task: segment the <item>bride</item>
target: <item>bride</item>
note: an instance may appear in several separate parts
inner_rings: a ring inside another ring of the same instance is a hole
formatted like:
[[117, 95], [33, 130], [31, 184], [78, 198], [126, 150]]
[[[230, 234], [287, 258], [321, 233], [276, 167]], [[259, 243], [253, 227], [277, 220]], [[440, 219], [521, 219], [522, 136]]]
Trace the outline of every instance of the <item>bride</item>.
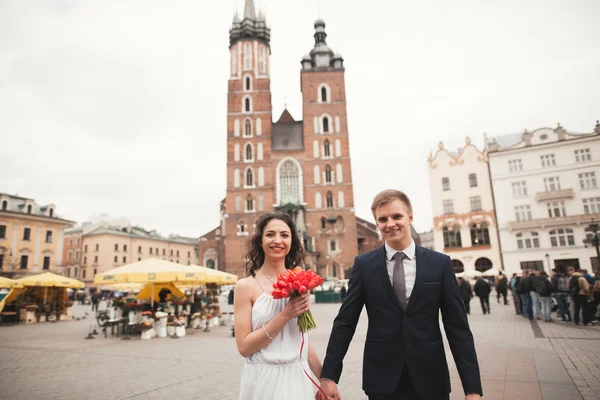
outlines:
[[249, 244], [246, 267], [250, 276], [238, 281], [235, 288], [234, 306], [236, 342], [238, 350], [245, 360], [241, 375], [240, 392], [239, 400], [315, 399], [315, 388], [302, 369], [307, 364], [315, 377], [320, 378], [322, 365], [306, 334], [304, 336], [305, 343], [301, 354], [302, 337], [297, 325], [297, 317], [309, 309], [309, 294], [290, 299], [275, 299], [270, 295], [278, 276], [287, 269], [291, 269], [303, 263], [304, 255], [302, 246], [293, 221], [289, 215], [282, 213], [271, 213], [261, 217], [257, 223], [255, 232]]

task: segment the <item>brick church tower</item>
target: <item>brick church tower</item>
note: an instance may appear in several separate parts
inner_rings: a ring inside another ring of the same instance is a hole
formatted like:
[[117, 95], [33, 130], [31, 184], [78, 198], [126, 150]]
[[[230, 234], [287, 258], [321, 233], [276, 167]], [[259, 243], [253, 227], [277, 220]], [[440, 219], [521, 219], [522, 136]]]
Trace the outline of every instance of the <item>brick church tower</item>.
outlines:
[[[379, 243], [378, 233], [370, 227], [357, 233], [357, 220], [355, 216], [347, 118], [343, 59], [328, 47], [326, 41], [325, 22], [319, 19], [315, 22], [314, 47], [301, 61], [301, 82], [303, 121], [296, 121], [286, 108], [277, 121], [273, 123], [270, 86], [270, 31], [262, 14], [256, 14], [253, 0], [246, 0], [243, 18], [234, 17], [230, 35], [230, 75], [228, 87], [227, 126], [227, 194], [221, 205], [221, 225], [199, 239], [199, 264], [244, 276], [244, 256], [249, 238], [259, 217], [266, 212], [280, 211], [288, 213], [294, 217], [307, 254], [307, 266], [328, 278], [347, 278], [355, 256], [361, 251], [363, 242], [371, 244]], [[369, 223], [359, 219], [360, 227]]]

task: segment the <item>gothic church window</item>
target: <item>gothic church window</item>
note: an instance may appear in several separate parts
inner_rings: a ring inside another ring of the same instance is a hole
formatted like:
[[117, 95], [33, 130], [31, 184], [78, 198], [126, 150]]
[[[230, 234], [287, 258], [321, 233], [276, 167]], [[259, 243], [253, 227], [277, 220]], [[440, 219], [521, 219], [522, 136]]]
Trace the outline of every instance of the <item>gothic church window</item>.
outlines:
[[244, 100], [244, 112], [251, 112], [251, 101], [250, 97], [245, 97]]
[[254, 203], [253, 199], [251, 195], [248, 195], [246, 201], [246, 211], [254, 211]]
[[328, 102], [327, 90], [325, 86], [324, 86], [322, 87], [321, 88], [321, 102], [326, 103]]
[[251, 122], [250, 119], [246, 119], [245, 121], [244, 128], [244, 135], [245, 137], [249, 137], [252, 136]]
[[331, 155], [331, 147], [330, 143], [328, 139], [327, 138], [324, 142], [324, 156], [326, 157], [330, 157]]
[[251, 80], [250, 76], [246, 76], [245, 79], [245, 91], [252, 91]]
[[253, 185], [253, 174], [252, 169], [248, 168], [246, 171], [246, 186], [248, 187], [252, 187]]
[[329, 208], [333, 208], [333, 195], [331, 191], [328, 191], [326, 195], [326, 207]]
[[245, 160], [248, 161], [252, 161], [253, 159], [253, 152], [252, 145], [249, 143], [248, 143], [245, 148]]
[[325, 182], [328, 183], [332, 183], [332, 173], [331, 168], [328, 164], [325, 168]]
[[323, 120], [323, 131], [324, 133], [328, 133], [330, 130], [329, 118], [328, 117], [324, 117]]
[[294, 203], [296, 204], [300, 203], [300, 183], [299, 181], [300, 175], [298, 167], [292, 160], [286, 160], [281, 167], [279, 174], [280, 196], [280, 204]]

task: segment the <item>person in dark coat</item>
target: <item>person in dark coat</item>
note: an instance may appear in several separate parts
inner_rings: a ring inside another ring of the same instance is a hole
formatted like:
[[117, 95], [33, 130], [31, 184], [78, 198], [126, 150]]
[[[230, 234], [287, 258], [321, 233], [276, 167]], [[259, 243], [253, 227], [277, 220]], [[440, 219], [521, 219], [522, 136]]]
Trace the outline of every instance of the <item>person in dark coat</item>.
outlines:
[[483, 314], [488, 314], [491, 312], [490, 307], [489, 298], [491, 290], [490, 284], [486, 282], [486, 280], [480, 277], [478, 278], [474, 288], [475, 293], [480, 299]]
[[508, 305], [507, 296], [508, 286], [508, 282], [506, 276], [502, 274], [500, 274], [497, 279], [496, 283], [497, 299], [498, 303], [500, 303], [500, 297], [502, 296], [504, 301], [504, 305]]
[[341, 293], [341, 301], [343, 302], [347, 292], [347, 290], [345, 286], [346, 285], [342, 286], [340, 293]]
[[473, 293], [472, 288], [470, 284], [467, 280], [463, 278], [459, 278], [458, 280], [460, 293], [465, 306], [465, 311], [466, 309], [467, 314], [470, 314], [470, 303], [472, 296], [473, 298]]

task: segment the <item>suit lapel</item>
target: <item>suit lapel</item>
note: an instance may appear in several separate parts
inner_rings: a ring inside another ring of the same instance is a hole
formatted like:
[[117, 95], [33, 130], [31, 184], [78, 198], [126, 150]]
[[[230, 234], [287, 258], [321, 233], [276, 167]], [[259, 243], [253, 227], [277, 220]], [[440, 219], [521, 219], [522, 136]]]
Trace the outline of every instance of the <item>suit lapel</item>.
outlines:
[[419, 293], [421, 289], [422, 285], [423, 277], [425, 270], [424, 271], [426, 261], [425, 257], [425, 253], [422, 247], [415, 244], [416, 270], [416, 276], [415, 283], [408, 302], [407, 308], [407, 312], [411, 310], [415, 306], [410, 306], [415, 303], [414, 299]]
[[392, 300], [395, 305], [402, 310], [402, 307], [393, 289], [389, 276], [387, 269], [387, 262], [385, 246], [382, 246], [379, 251], [377, 256], [376, 265], [376, 269], [385, 291]]

